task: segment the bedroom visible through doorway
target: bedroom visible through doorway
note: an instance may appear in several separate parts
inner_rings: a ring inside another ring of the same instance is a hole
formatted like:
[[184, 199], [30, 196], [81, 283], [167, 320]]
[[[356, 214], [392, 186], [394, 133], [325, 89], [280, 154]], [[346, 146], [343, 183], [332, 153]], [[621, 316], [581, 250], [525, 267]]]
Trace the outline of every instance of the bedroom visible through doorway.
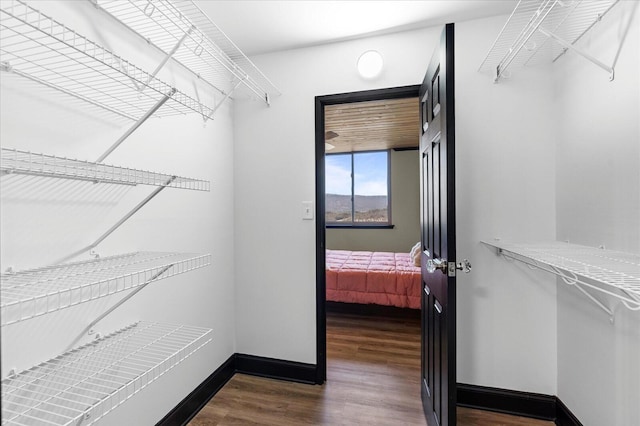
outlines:
[[[318, 237], [317, 278], [318, 313], [318, 366], [326, 372], [327, 357], [333, 362], [364, 360], [361, 353], [370, 342], [357, 349], [357, 337], [369, 334], [360, 326], [368, 321], [388, 323], [387, 339], [394, 333], [390, 324], [420, 322], [420, 267], [411, 256], [412, 247], [420, 241], [419, 200], [419, 116], [418, 85], [396, 88], [316, 97], [317, 233]], [[353, 334], [355, 346], [347, 349], [344, 342], [329, 340], [342, 333]], [[407, 355], [413, 350], [419, 361], [419, 327], [416, 336], [408, 336], [409, 340], [415, 339], [418, 345], [408, 350]]]

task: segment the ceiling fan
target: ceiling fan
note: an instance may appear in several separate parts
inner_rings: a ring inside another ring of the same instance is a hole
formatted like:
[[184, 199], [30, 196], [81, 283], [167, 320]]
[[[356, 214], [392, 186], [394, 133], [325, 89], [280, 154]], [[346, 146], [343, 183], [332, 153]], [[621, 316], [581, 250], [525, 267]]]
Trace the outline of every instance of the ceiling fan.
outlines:
[[331, 144], [326, 142], [326, 141], [331, 140], [339, 136], [339, 134], [333, 131], [327, 131], [325, 134], [325, 151], [327, 151], [331, 150], [335, 148], [335, 146]]

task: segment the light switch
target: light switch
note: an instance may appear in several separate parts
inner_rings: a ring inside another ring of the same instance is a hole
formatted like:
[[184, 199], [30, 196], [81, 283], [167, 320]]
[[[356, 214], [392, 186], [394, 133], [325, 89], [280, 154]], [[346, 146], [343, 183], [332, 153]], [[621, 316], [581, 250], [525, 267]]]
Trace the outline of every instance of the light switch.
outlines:
[[302, 219], [305, 220], [313, 220], [314, 216], [313, 203], [312, 201], [303, 201], [302, 204]]

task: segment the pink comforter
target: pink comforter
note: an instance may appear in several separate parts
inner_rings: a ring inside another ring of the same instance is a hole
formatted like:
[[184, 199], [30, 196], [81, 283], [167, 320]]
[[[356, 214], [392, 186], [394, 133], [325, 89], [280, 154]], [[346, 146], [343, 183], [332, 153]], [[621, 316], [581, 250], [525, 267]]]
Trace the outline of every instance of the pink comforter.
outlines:
[[420, 309], [421, 276], [419, 267], [414, 266], [408, 253], [373, 252], [361, 251], [326, 250], [326, 296], [328, 301], [368, 304], [375, 304]]

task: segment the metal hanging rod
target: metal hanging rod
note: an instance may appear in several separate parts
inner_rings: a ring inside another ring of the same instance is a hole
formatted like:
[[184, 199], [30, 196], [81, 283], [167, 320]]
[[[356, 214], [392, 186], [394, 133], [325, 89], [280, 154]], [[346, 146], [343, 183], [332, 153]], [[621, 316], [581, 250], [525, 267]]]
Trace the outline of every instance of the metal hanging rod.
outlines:
[[537, 269], [552, 273], [562, 278], [564, 282], [575, 287], [612, 317], [614, 312], [586, 291], [585, 287], [621, 301], [624, 306], [631, 310], [640, 310], [640, 255], [558, 242], [546, 244], [523, 244], [507, 243], [500, 241], [481, 241], [485, 244], [498, 249], [498, 253], [508, 258], [519, 261]]
[[508, 70], [511, 68], [555, 61], [568, 50], [572, 50], [608, 72], [612, 81], [614, 69], [585, 51], [575, 46], [576, 42], [609, 12], [620, 0], [520, 0], [499, 34], [479, 68], [479, 71], [492, 71], [495, 82], [510, 75]]
[[171, 58], [191, 71], [204, 81], [228, 96], [234, 91], [232, 81], [240, 81], [247, 93], [269, 104], [271, 96], [281, 94], [275, 86], [255, 65], [213, 22], [192, 0], [157, 0], [152, 2], [148, 0], [90, 0], [100, 8], [106, 11], [131, 30], [141, 36], [167, 55], [162, 65]]
[[209, 181], [152, 172], [143, 170], [127, 168], [68, 158], [8, 148], [1, 148], [0, 165], [0, 171], [4, 174], [19, 174], [88, 181], [98, 183], [104, 183], [126, 185], [137, 185], [168, 186], [174, 188], [203, 191], [210, 191], [210, 185]]
[[156, 281], [206, 266], [211, 263], [211, 255], [169, 253], [138, 252], [127, 254], [9, 273], [0, 274], [0, 290], [2, 294], [0, 305], [0, 317], [2, 326], [42, 315], [140, 286], [152, 279]]
[[46, 361], [2, 380], [2, 423], [7, 426], [40, 424], [85, 426], [95, 422], [210, 342], [212, 330], [198, 327], [147, 322], [138, 322]]
[[[8, 0], [0, 8], [0, 51], [3, 61], [2, 71], [19, 74], [85, 100], [126, 117], [140, 118], [155, 105], [160, 98], [171, 92], [174, 88], [138, 67], [34, 8], [19, 0]], [[158, 116], [178, 115], [196, 112], [206, 117], [211, 116], [211, 108], [178, 90], [157, 112]], [[151, 89], [140, 92], [136, 86]]]

